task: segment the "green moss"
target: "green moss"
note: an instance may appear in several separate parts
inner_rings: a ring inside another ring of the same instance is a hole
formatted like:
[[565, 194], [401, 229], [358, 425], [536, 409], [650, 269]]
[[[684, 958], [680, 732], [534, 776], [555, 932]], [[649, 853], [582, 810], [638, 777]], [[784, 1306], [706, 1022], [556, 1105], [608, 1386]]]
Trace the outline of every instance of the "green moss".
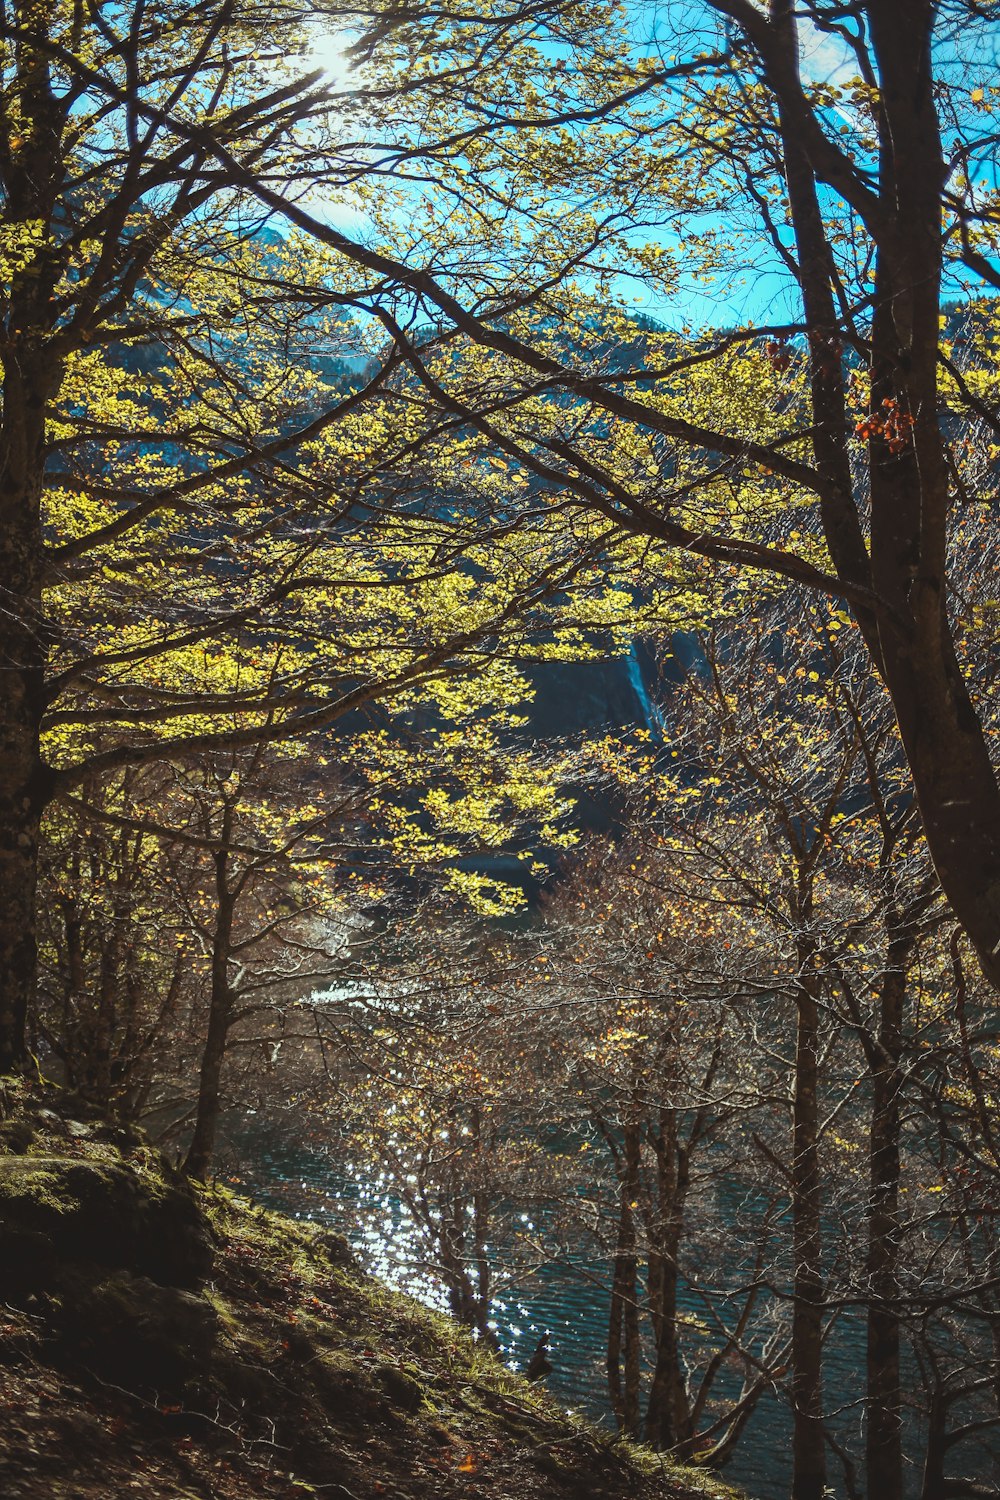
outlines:
[[34, 1205], [50, 1214], [65, 1215], [78, 1211], [81, 1205], [79, 1196], [69, 1191], [64, 1171], [60, 1170], [63, 1164], [48, 1157], [41, 1158], [30, 1156], [0, 1156], [0, 1203], [9, 1211], [13, 1205]]
[[218, 1321], [221, 1334], [234, 1337], [238, 1336], [242, 1328], [241, 1318], [237, 1310], [227, 1297], [210, 1285], [205, 1288], [202, 1294], [215, 1311]]

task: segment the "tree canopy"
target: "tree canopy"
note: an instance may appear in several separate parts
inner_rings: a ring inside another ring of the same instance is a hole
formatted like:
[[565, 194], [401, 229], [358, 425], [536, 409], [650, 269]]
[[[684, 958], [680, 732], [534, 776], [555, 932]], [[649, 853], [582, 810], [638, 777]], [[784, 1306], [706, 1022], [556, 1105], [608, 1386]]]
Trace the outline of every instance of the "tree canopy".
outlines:
[[[377, 237], [351, 236], [261, 185], [257, 196], [377, 279], [369, 305], [426, 391], [544, 489], [551, 502], [677, 552], [802, 580], [848, 601], [893, 702], [936, 869], [986, 972], [995, 978], [1000, 927], [1000, 802], [951, 579], [956, 550], [969, 541], [963, 509], [993, 492], [981, 459], [995, 447], [996, 407], [972, 367], [988, 364], [993, 335], [975, 318], [958, 336], [948, 300], [997, 287], [994, 89], [989, 68], [999, 35], [993, 9], [975, 4], [754, 4], [747, 0], [710, 0], [655, 9], [554, 5], [522, 9], [377, 12], [353, 47], [370, 71], [347, 100], [382, 127], [372, 151], [381, 171], [398, 179], [396, 211], [373, 213]], [[639, 357], [608, 309], [644, 282], [697, 338], [652, 340]], [[780, 305], [783, 317], [732, 324], [729, 302], [708, 331], [685, 279], [724, 291], [736, 266], [762, 276], [761, 310]], [[747, 404], [730, 387], [734, 364], [751, 385], [765, 363], [790, 377], [778, 401]], [[441, 367], [411, 330], [421, 316], [440, 325]]]

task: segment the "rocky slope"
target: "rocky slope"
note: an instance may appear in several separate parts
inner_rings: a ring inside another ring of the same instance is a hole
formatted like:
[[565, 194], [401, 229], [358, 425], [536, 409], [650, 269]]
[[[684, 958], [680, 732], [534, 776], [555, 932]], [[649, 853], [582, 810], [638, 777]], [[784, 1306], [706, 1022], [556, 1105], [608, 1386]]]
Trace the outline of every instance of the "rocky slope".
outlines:
[[139, 1135], [87, 1119], [65, 1101], [6, 1080], [0, 1087], [0, 1490], [6, 1500], [284, 1500], [312, 1496], [348, 1500], [409, 1500], [460, 1496], [472, 1500], [699, 1500], [732, 1495], [712, 1477], [672, 1469], [657, 1457], [625, 1446], [566, 1414], [470, 1340], [458, 1326], [367, 1276], [338, 1237], [281, 1218], [218, 1186], [192, 1191]]

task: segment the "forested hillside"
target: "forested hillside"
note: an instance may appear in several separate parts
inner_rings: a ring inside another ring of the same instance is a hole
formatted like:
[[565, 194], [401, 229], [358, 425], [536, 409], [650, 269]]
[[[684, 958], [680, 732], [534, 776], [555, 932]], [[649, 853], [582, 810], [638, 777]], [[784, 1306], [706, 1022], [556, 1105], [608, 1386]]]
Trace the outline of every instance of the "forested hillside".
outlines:
[[[984, 0], [500, 0], [485, 7], [326, 0], [12, 0], [0, 7], [0, 1053], [4, 1105], [0, 1245], [6, 1247], [15, 1415], [37, 1363], [103, 1413], [92, 1467], [125, 1476], [139, 1412], [163, 1403], [129, 1325], [185, 1308], [191, 1338], [165, 1353], [170, 1412], [238, 1434], [241, 1488], [171, 1460], [155, 1493], [280, 1494], [254, 1467], [270, 1421], [276, 1453], [295, 1382], [235, 1392], [214, 1364], [215, 1418], [194, 1365], [254, 1336], [253, 1276], [231, 1299], [256, 1210], [228, 1205], [221, 1176], [349, 1236], [359, 1258], [458, 1321], [459, 1384], [481, 1367], [506, 1402], [498, 1354], [645, 1451], [636, 1467], [588, 1435], [604, 1494], [631, 1494], [665, 1463], [736, 1477], [764, 1500], [943, 1500], [1000, 1495], [1000, 1168], [997, 476], [1000, 472], [999, 13]], [[79, 1165], [100, 1160], [108, 1145], [115, 1192], [217, 1219], [229, 1259], [223, 1279], [157, 1277], [146, 1228], [101, 1292]], [[512, 1495], [519, 1458], [443, 1471], [418, 1433], [412, 1471], [361, 1482], [358, 1449], [387, 1444], [353, 1396], [351, 1453], [332, 1443], [293, 1472], [317, 1492]], [[12, 1471], [23, 1497], [86, 1493], [50, 1452], [57, 1427], [10, 1427], [39, 1453]], [[336, 1324], [383, 1296], [370, 1287], [315, 1306], [304, 1363], [341, 1359]], [[295, 1265], [314, 1242], [275, 1228], [260, 1275], [274, 1306]], [[75, 1293], [118, 1310], [106, 1341], [71, 1317]], [[560, 1493], [535, 1464], [525, 1493]]]

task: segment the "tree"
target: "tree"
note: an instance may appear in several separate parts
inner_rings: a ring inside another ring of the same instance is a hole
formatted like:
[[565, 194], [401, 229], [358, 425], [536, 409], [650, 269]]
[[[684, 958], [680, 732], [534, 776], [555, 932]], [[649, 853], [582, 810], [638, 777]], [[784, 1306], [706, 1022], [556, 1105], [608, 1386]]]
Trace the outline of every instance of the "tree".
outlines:
[[[91, 811], [82, 818], [71, 804], [63, 804], [49, 821], [40, 867], [39, 982], [37, 999], [29, 1016], [29, 1046], [47, 1073], [103, 1111], [131, 1123], [160, 1101], [176, 1079], [178, 1060], [196, 1045], [189, 1031], [192, 984], [199, 982], [183, 917], [165, 897], [168, 880], [162, 845], [141, 829], [100, 821], [92, 812], [102, 802], [93, 786], [85, 790]], [[152, 779], [149, 770], [123, 774], [124, 786], [105, 789], [106, 802], [148, 802]]]
[[[992, 9], [964, 0], [875, 0], [845, 9], [837, 0], [708, 1], [693, 7], [677, 0], [649, 30], [614, 6], [448, 13], [375, 6], [355, 50], [373, 72], [356, 92], [358, 110], [403, 122], [379, 166], [400, 172], [408, 219], [406, 256], [391, 242], [399, 221], [384, 215], [381, 244], [335, 229], [261, 185], [257, 196], [393, 291], [397, 303], [433, 320], [449, 359], [435, 365], [407, 316], [370, 305], [433, 400], [492, 444], [503, 462], [540, 483], [561, 515], [569, 507], [671, 550], [790, 576], [846, 599], [889, 690], [939, 880], [989, 976], [1000, 980], [1000, 792], [974, 695], [952, 587], [957, 508], [964, 498], [969, 423], [998, 427], [997, 405], [949, 352], [944, 299], [966, 288], [1000, 287], [993, 203], [994, 94], [982, 69], [1000, 34]], [[686, 342], [650, 339], [637, 362], [623, 323], [606, 317], [616, 272], [677, 292], [682, 254], [719, 283], [721, 266], [764, 260], [775, 295], [787, 291], [789, 316], [766, 330], [750, 322]], [[706, 372], [717, 371], [716, 390], [739, 355], [802, 374], [801, 398], [779, 403], [768, 431], [757, 405], [704, 404]], [[808, 64], [817, 41], [835, 58], [834, 82]], [[440, 232], [422, 249], [420, 214]]]
[[542, 1046], [504, 989], [511, 971], [529, 962], [496, 933], [485, 932], [454, 908], [442, 910], [440, 895], [414, 909], [394, 908], [388, 932], [358, 954], [338, 1008], [315, 1008], [315, 1035], [325, 1066], [319, 1075], [306, 1059], [299, 1061], [299, 1084], [312, 1110], [341, 1141], [352, 1177], [377, 1185], [376, 1213], [385, 1215], [385, 1192], [394, 1198], [399, 1217], [382, 1250], [384, 1270], [413, 1289], [443, 1299], [452, 1315], [491, 1347], [498, 1348], [495, 1301], [512, 1283], [520, 1288], [547, 1260], [556, 1227], [543, 1221], [562, 1195], [565, 1158], [545, 1140], [551, 1121]]
[[[341, 724], [333, 744], [294, 741], [202, 750], [178, 765], [155, 763], [104, 776], [61, 802], [45, 826], [41, 888], [42, 982], [30, 1019], [42, 1064], [107, 1113], [137, 1118], [150, 1109], [173, 1116], [172, 1135], [194, 1120], [185, 1169], [201, 1178], [208, 1172], [235, 1054], [277, 1057], [330, 986], [350, 975], [351, 938], [398, 889], [436, 888], [465, 909], [495, 915], [516, 912], [526, 901], [516, 875], [533, 880], [543, 870], [536, 853], [573, 843], [572, 802], [559, 787], [567, 759], [512, 740], [529, 687], [523, 676], [506, 663], [499, 676], [487, 666], [464, 690], [451, 677], [369, 721]], [[500, 848], [514, 867], [507, 876], [476, 867]]]
[[[536, 1028], [553, 1057], [551, 1095], [558, 1130], [580, 1137], [578, 1200], [589, 1210], [576, 1228], [576, 1242], [594, 1240], [611, 1265], [607, 1370], [611, 1408], [621, 1430], [679, 1458], [720, 1467], [731, 1457], [754, 1410], [788, 1363], [787, 1330], [773, 1321], [761, 1279], [775, 1230], [768, 1210], [741, 1229], [737, 1254], [719, 1253], [733, 1230], [718, 1202], [745, 1160], [749, 1122], [767, 1113], [760, 1073], [743, 1062], [755, 1046], [743, 1002], [748, 960], [736, 938], [739, 920], [720, 898], [713, 911], [686, 892], [675, 902], [668, 854], [660, 850], [648, 821], [639, 817], [614, 850], [592, 850], [546, 903], [542, 945], [544, 987], [535, 981]], [[742, 1367], [742, 1385], [719, 1390], [733, 1364]], [[728, 1283], [745, 1278], [749, 1288], [734, 1291]]]
[[[362, 1064], [335, 1116], [352, 1116], [348, 1158], [373, 1162], [420, 1222], [425, 1259], [463, 1314], [488, 1327], [491, 1278], [508, 1271], [520, 1212], [536, 1223], [538, 1254], [563, 1275], [599, 1284], [608, 1310], [607, 1369], [612, 1408], [621, 1427], [687, 1459], [724, 1464], [755, 1407], [783, 1393], [792, 1411], [799, 1485], [839, 1460], [852, 1495], [863, 1458], [867, 1487], [902, 1496], [908, 1463], [926, 1462], [928, 1493], [961, 1493], [961, 1462], [976, 1463], [975, 1441], [994, 1432], [996, 1041], [986, 982], [968, 987], [954, 931], [928, 859], [889, 703], [848, 614], [807, 597], [757, 603], [714, 636], [658, 707], [662, 729], [589, 742], [582, 753], [592, 775], [611, 775], [629, 797], [627, 826], [612, 849], [596, 843], [544, 900], [545, 924], [509, 940], [467, 944], [428, 917], [383, 943], [357, 991], [357, 1025], [348, 1050]], [[863, 1376], [838, 1390], [835, 1345], [863, 1362]], [[857, 1432], [844, 1436], [842, 1400], [857, 1414]], [[923, 1375], [904, 1381], [907, 1351]], [[472, 1117], [490, 1104], [488, 1131]]]
[[[476, 678], [499, 693], [518, 639], [551, 629], [551, 606], [580, 564], [578, 552], [512, 534], [507, 547], [472, 550], [456, 565], [449, 506], [457, 482], [474, 463], [457, 435], [391, 385], [398, 359], [370, 364], [371, 331], [347, 321], [357, 299], [328, 253], [274, 232], [246, 180], [290, 193], [347, 191], [357, 172], [354, 152], [337, 137], [329, 93], [314, 73], [296, 72], [313, 10], [288, 0], [251, 15], [222, 0], [203, 8], [94, 5], [85, 12], [54, 2], [10, 7], [0, 18], [0, 197], [3, 207], [3, 407], [0, 422], [1, 541], [7, 605], [0, 616], [3, 722], [0, 749], [0, 1070], [23, 1061], [25, 1024], [35, 987], [37, 854], [42, 815], [53, 800], [114, 771], [318, 735], [374, 701], [412, 706], [422, 683], [446, 712], [446, 674]], [[435, 491], [435, 521], [408, 524], [414, 495]], [[365, 403], [380, 389], [388, 396], [381, 412]]]
[[[897, 1497], [903, 1494], [901, 1345], [904, 1219], [901, 1207], [901, 1150], [907, 1071], [917, 1060], [918, 997], [940, 989], [928, 941], [944, 921], [886, 699], [859, 649], [858, 633], [844, 613], [788, 595], [776, 606], [757, 605], [728, 630], [705, 638], [704, 655], [662, 708], [672, 752], [646, 747], [630, 758], [609, 742], [594, 753], [623, 766], [639, 800], [638, 835], [630, 852], [633, 890], [610, 906], [624, 926], [635, 925], [638, 893], [660, 898], [667, 932], [690, 907], [693, 922], [712, 923], [718, 947], [739, 952], [728, 981], [761, 1026], [751, 1045], [761, 1077], [787, 1055], [769, 1089], [775, 1099], [788, 1099], [789, 1133], [762, 1108], [752, 1138], [789, 1193], [790, 1260], [779, 1274], [772, 1255], [767, 1274], [788, 1276], [791, 1308], [790, 1358], [795, 1486], [825, 1484], [829, 1431], [823, 1397], [824, 1349], [837, 1308], [858, 1297], [867, 1318], [867, 1483]], [[861, 1231], [860, 1269], [838, 1262], [825, 1230], [835, 1207]], [[688, 990], [705, 988], [704, 958], [687, 965]], [[867, 1158], [868, 1182], [859, 1183], [849, 1155], [857, 1149]]]

